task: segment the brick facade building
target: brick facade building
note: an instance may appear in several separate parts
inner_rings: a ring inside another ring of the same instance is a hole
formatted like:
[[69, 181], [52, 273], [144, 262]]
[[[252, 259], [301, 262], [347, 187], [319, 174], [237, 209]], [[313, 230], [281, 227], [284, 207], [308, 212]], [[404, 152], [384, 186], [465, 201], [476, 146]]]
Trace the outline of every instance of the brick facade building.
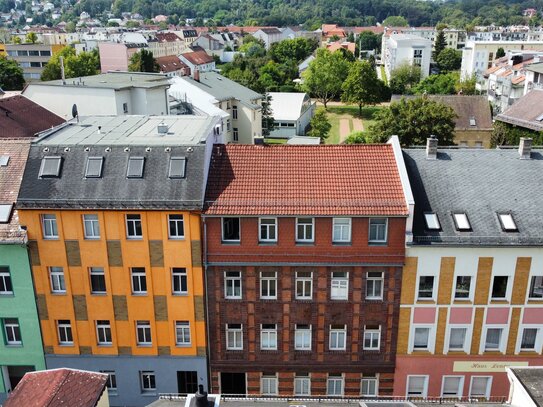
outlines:
[[215, 149], [211, 165], [204, 218], [206, 283], [212, 393], [233, 394], [357, 396], [362, 395], [392, 395], [401, 274], [404, 257], [406, 217], [408, 213], [400, 167], [396, 161], [400, 147], [394, 140], [391, 144], [366, 146], [220, 146]]

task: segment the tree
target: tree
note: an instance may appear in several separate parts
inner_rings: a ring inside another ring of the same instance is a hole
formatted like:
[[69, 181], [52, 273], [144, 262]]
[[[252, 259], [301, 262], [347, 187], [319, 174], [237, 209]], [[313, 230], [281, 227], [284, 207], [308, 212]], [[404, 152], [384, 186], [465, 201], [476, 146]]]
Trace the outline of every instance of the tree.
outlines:
[[417, 98], [408, 100], [403, 97], [400, 101], [391, 103], [388, 108], [380, 110], [374, 114], [375, 123], [369, 127], [369, 131], [374, 141], [384, 142], [392, 135], [398, 135], [402, 146], [419, 145], [424, 145], [427, 138], [434, 134], [438, 139], [440, 145], [453, 145], [456, 114], [451, 107], [424, 97]]
[[282, 63], [289, 61], [293, 61], [300, 62], [307, 58], [317, 47], [317, 43], [304, 38], [296, 38], [294, 39], [288, 39], [272, 44], [269, 54], [275, 62]]
[[447, 44], [445, 36], [443, 30], [439, 30], [436, 37], [434, 47], [433, 58], [436, 62], [438, 58], [442, 51], [446, 49]]
[[462, 52], [451, 48], [447, 48], [442, 51], [438, 54], [436, 61], [438, 65], [441, 72], [445, 72], [450, 71], [459, 70], [461, 66], [462, 58]]
[[21, 44], [21, 38], [18, 36], [14, 36], [12, 40], [14, 44]]
[[363, 106], [377, 104], [383, 100], [383, 90], [385, 86], [383, 82], [378, 79], [376, 71], [372, 68], [370, 63], [366, 61], [355, 61], [351, 66], [347, 77], [342, 86], [343, 93], [342, 96], [342, 101], [358, 105], [359, 109], [359, 114], [361, 115]]
[[503, 48], [501, 47], [500, 46], [497, 50], [496, 55], [496, 59], [500, 58], [506, 55], [506, 54]]
[[322, 144], [328, 136], [332, 126], [328, 120], [326, 110], [322, 108], [318, 108], [310, 122], [309, 126], [310, 128], [306, 134], [311, 137], [319, 137]]
[[275, 122], [271, 108], [271, 99], [272, 99], [270, 95], [266, 93], [262, 100], [262, 136], [266, 137], [270, 135], [271, 131], [273, 131]]
[[510, 145], [514, 146], [519, 145], [521, 137], [527, 137], [532, 138], [535, 145], [539, 145], [543, 144], [543, 132], [534, 131], [518, 126], [514, 126], [504, 122], [496, 121], [493, 127], [493, 131], [491, 137], [491, 147], [493, 148], [499, 146]]
[[414, 65], [410, 65], [407, 63], [400, 65], [391, 72], [390, 87], [393, 94], [412, 94], [412, 88], [417, 85], [420, 81], [421, 75], [421, 70], [419, 66]]
[[160, 68], [153, 55], [152, 51], [147, 51], [146, 49], [142, 49], [138, 52], [134, 53], [130, 59], [128, 70], [132, 72], [159, 72]]
[[455, 87], [459, 79], [459, 73], [455, 72], [436, 75], [431, 75], [427, 77], [414, 87], [413, 90], [415, 94], [456, 94], [456, 89]]
[[465, 78], [461, 79], [456, 83], [455, 88], [455, 89], [458, 94], [469, 95], [474, 95], [477, 93], [476, 88], [476, 77], [477, 76], [473, 75], [472, 76]]
[[405, 17], [401, 16], [388, 16], [383, 22], [384, 27], [385, 26], [392, 27], [405, 27], [409, 26], [409, 24]]
[[327, 103], [331, 100], [340, 95], [342, 88], [342, 83], [345, 79], [348, 73], [349, 63], [345, 60], [340, 52], [336, 51], [333, 53], [324, 48], [317, 50], [316, 58], [310, 63], [308, 68], [303, 74], [303, 88], [309, 93], [323, 103], [325, 110], [327, 107]]
[[89, 52], [82, 52], [76, 56], [75, 49], [69, 46], [66, 46], [59, 51], [53, 54], [53, 55], [45, 67], [41, 75], [41, 80], [45, 81], [61, 79], [61, 70], [60, 57], [63, 57], [64, 64], [65, 78], [71, 78], [98, 74], [100, 71], [100, 63], [98, 50], [94, 50]]
[[37, 42], [38, 38], [37, 34], [33, 32], [28, 32], [26, 35], [25, 41], [26, 43], [30, 43], [34, 44]]
[[0, 55], [0, 88], [6, 91], [17, 90], [21, 90], [23, 87], [25, 82], [22, 69], [16, 61], [7, 59], [4, 55]]
[[359, 36], [358, 42], [359, 44], [360, 50], [374, 50], [379, 48], [381, 44], [381, 35], [377, 35], [369, 31], [363, 31]]

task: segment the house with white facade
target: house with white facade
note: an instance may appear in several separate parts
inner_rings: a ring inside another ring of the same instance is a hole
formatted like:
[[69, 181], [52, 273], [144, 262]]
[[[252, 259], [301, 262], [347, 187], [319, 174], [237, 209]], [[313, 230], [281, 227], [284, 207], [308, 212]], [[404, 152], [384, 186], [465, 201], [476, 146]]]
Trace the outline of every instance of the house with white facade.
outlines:
[[269, 137], [280, 138], [291, 138], [297, 136], [304, 136], [311, 119], [314, 114], [316, 104], [312, 102], [308, 94], [304, 93], [288, 92], [271, 92], [267, 94], [270, 98], [270, 106], [274, 120], [274, 128]]
[[214, 58], [210, 55], [206, 53], [204, 49], [200, 47], [195, 47], [193, 48], [189, 48], [184, 52], [179, 55], [179, 59], [186, 65], [190, 68], [190, 72], [194, 75], [196, 71], [203, 72], [209, 72], [215, 69], [215, 62]]
[[524, 91], [524, 96], [533, 89], [538, 89], [543, 90], [543, 62], [535, 63], [527, 67], [525, 73], [526, 77]]
[[387, 77], [390, 78], [392, 71], [403, 64], [414, 65], [420, 66], [422, 79], [429, 75], [431, 57], [433, 44], [432, 40], [409, 34], [392, 34], [386, 43], [382, 56]]
[[131, 72], [109, 72], [109, 73], [77, 78], [42, 82], [38, 81], [31, 83], [24, 89], [23, 94], [27, 98], [53, 112], [64, 119], [71, 119], [73, 105], [77, 106], [79, 116], [102, 115], [163, 115], [169, 113], [167, 90], [170, 86], [167, 76], [162, 74]]
[[283, 37], [283, 32], [279, 28], [275, 27], [263, 27], [258, 30], [252, 34], [254, 37], [263, 41], [265, 45], [266, 50], [270, 49], [272, 44], [281, 41], [286, 38]]

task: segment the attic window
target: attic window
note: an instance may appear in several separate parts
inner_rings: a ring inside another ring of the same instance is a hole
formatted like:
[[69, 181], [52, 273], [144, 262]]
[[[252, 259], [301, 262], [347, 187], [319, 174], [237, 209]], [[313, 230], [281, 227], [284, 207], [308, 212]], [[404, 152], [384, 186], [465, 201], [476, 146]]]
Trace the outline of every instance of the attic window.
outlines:
[[432, 213], [425, 213], [424, 215], [427, 229], [430, 230], [440, 230], [441, 228], [440, 223], [438, 217], [436, 213], [430, 212]]
[[9, 156], [0, 156], [0, 166], [7, 166], [10, 158]]
[[88, 157], [85, 175], [86, 178], [99, 178], [101, 177], [103, 161], [103, 157]]
[[144, 157], [130, 157], [129, 159], [127, 171], [127, 177], [130, 178], [142, 178], [143, 176], [144, 163], [145, 159]]
[[453, 213], [453, 217], [456, 229], [456, 230], [461, 231], [467, 231], [471, 230], [471, 226], [468, 218], [466, 213]]
[[505, 232], [518, 231], [517, 225], [516, 224], [511, 213], [498, 213], [498, 217], [502, 228]]
[[13, 204], [0, 204], [0, 223], [5, 223], [9, 222], [11, 215]]
[[186, 158], [184, 157], [172, 157], [170, 158], [169, 169], [169, 175], [168, 173], [169, 178], [184, 178], [185, 176], [186, 162]]
[[60, 173], [60, 169], [62, 160], [62, 157], [58, 156], [47, 156], [42, 159], [39, 175], [40, 178], [50, 178], [59, 177]]
[[469, 122], [471, 127], [472, 126], [476, 126], [476, 119], [474, 117], [470, 117]]

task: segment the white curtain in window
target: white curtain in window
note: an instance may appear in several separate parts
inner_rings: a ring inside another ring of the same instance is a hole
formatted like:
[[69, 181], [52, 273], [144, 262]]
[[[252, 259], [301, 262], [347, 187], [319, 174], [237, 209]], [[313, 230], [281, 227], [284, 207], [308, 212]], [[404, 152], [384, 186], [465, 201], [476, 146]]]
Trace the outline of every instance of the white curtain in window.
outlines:
[[414, 347], [417, 348], [425, 348], [428, 346], [429, 332], [429, 328], [416, 328], [414, 334]]

